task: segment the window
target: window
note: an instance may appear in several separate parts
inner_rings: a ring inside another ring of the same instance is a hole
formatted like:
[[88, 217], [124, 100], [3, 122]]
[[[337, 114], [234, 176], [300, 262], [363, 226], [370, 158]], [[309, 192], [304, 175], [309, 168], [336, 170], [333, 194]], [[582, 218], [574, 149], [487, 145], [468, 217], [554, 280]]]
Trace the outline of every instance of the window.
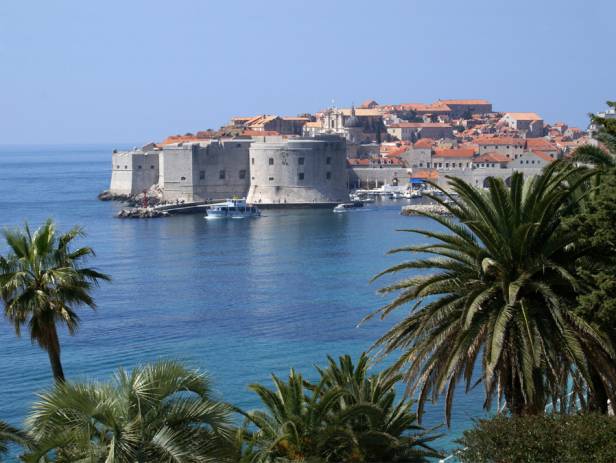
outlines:
[[183, 181], [186, 180], [186, 177], [183, 176], [179, 179]]
[[419, 164], [419, 167], [423, 167], [423, 163], [421, 161]]
[[429, 162], [427, 162], [427, 168], [430, 168], [431, 167], [431, 163]]
[[327, 157], [326, 160], [326, 164], [329, 164], [327, 165], [331, 164], [331, 157]]
[[201, 179], [205, 179], [205, 171], [203, 170], [202, 169], [199, 173], [199, 178]]
[[274, 160], [273, 158], [269, 158], [269, 165], [274, 165]]
[[120, 165], [116, 165], [116, 168], [119, 169], [120, 169]]
[[241, 148], [242, 145], [239, 143], [237, 143], [236, 146], [237, 148]]
[[462, 168], [463, 164], [460, 162], [458, 166], [460, 168]]
[[245, 179], [246, 177], [246, 170], [240, 170], [239, 173], [239, 179]]
[[219, 173], [219, 179], [225, 179], [226, 175], [225, 170], [220, 170]]
[[274, 177], [269, 177], [269, 181], [273, 181], [274, 179]]
[[300, 157], [299, 159], [298, 157], [298, 165], [304, 165], [304, 157]]
[[138, 169], [142, 169], [142, 166], [140, 165], [138, 165]]
[[255, 157], [251, 158], [251, 164], [254, 165], [255, 159], [253, 158]]
[[331, 179], [331, 172], [327, 172], [326, 175], [326, 179], [329, 179], [327, 180]]
[[126, 165], [123, 167], [126, 169], [128, 169], [128, 166]]
[[442, 168], [442, 163], [438, 163], [438, 167], [441, 168]]
[[305, 173], [302, 172], [298, 173], [298, 180], [304, 180], [304, 174]]
[[447, 168], [449, 168], [449, 163], [446, 163], [445, 166]]
[[153, 169], [156, 167], [153, 165], [151, 165], [150, 168]]

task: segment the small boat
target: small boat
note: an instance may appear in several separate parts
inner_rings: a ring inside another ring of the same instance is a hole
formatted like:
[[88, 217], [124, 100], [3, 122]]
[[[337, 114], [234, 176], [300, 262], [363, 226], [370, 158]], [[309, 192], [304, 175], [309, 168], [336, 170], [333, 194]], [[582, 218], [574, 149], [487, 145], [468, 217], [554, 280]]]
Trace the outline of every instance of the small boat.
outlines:
[[364, 207], [364, 203], [361, 201], [352, 201], [354, 202], [342, 203], [337, 205], [333, 210], [334, 213], [346, 212], [355, 210], [360, 209]]
[[257, 217], [261, 215], [260, 211], [256, 206], [247, 204], [245, 199], [229, 199], [224, 202], [212, 204], [208, 207], [207, 212], [206, 219], [229, 218], [238, 219], [242, 218]]

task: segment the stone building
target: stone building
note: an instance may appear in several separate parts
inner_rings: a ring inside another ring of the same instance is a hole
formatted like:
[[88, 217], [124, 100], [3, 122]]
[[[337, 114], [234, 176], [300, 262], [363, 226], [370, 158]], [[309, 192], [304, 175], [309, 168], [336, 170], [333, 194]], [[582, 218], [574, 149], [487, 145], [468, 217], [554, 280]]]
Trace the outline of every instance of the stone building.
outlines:
[[509, 112], [505, 114], [501, 120], [505, 123], [512, 129], [518, 132], [525, 137], [528, 138], [542, 137], [544, 134], [544, 126], [543, 119], [535, 113], [529, 112]]
[[322, 136], [315, 138], [297, 138], [267, 137], [253, 140], [250, 149], [250, 186], [247, 198], [247, 202], [267, 207], [288, 206], [309, 206], [330, 205], [348, 200], [348, 182], [346, 162], [346, 147], [345, 140], [335, 136]]
[[163, 199], [167, 201], [183, 200], [188, 201], [201, 201], [234, 197], [245, 197], [250, 184], [248, 158], [248, 152], [252, 139], [223, 139], [200, 143], [188, 143], [165, 146], [162, 151], [161, 164], [161, 174], [159, 183], [163, 190]]
[[491, 152], [497, 152], [503, 154], [509, 159], [513, 159], [516, 154], [518, 155], [524, 152], [526, 148], [526, 140], [518, 137], [500, 136], [493, 137], [482, 137], [477, 139], [476, 142], [479, 148], [479, 155]]
[[488, 100], [482, 99], [444, 99], [437, 102], [449, 107], [451, 111], [450, 116], [452, 118], [457, 118], [470, 116], [478, 114], [486, 114], [492, 112], [492, 105]]
[[126, 152], [114, 151], [112, 154], [112, 167], [110, 193], [121, 195], [133, 195], [141, 193], [145, 190], [158, 183], [159, 175], [159, 159], [160, 151], [152, 149], [146, 150], [137, 148]]
[[445, 138], [453, 138], [453, 128], [450, 124], [426, 122], [401, 122], [387, 127], [387, 132], [392, 136], [402, 141], [415, 141], [422, 138], [440, 139]]

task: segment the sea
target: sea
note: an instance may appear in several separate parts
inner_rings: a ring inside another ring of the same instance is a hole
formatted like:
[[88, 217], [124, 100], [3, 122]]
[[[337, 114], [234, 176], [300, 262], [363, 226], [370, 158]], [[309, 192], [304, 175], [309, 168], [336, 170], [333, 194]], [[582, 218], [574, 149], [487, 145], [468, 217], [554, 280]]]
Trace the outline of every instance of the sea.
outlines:
[[[363, 318], [392, 299], [378, 294], [378, 289], [397, 278], [370, 279], [379, 272], [412, 256], [399, 254], [387, 255], [388, 249], [425, 242], [425, 238], [398, 230], [412, 228], [438, 228], [430, 219], [399, 215], [405, 200], [379, 202], [366, 210], [337, 214], [328, 209], [265, 210], [260, 218], [237, 220], [205, 220], [202, 213], [155, 219], [116, 219], [120, 203], [98, 201], [97, 194], [109, 187], [112, 149], [128, 148], [121, 145], [55, 145], [51, 146], [0, 146], [0, 227], [11, 228], [29, 224], [33, 229], [51, 217], [62, 231], [79, 224], [88, 235], [78, 243], [92, 247], [97, 255], [87, 263], [113, 277], [94, 291], [97, 309], [81, 308], [81, 326], [74, 336], [60, 330], [64, 370], [69, 381], [108, 379], [117, 368], [128, 369], [158, 359], [175, 359], [210, 375], [217, 397], [247, 410], [260, 407], [256, 395], [247, 388], [252, 383], [271, 385], [271, 374], [286, 376], [292, 367], [313, 379], [316, 365], [324, 365], [328, 355], [358, 354], [368, 350], [374, 358], [374, 372], [386, 366], [392, 359], [377, 360], [373, 343], [410, 310], [403, 308], [386, 320], [375, 318], [360, 324]], [[17, 338], [13, 326], [0, 316], [0, 419], [21, 427], [37, 395], [53, 386], [47, 354], [31, 342], [26, 332]], [[483, 390], [479, 387], [467, 393], [460, 388], [455, 396], [451, 427], [442, 426], [437, 446], [448, 451], [457, 446], [453, 441], [482, 414]], [[422, 424], [428, 427], [444, 424], [444, 400], [428, 406]], [[0, 236], [0, 253], [6, 253], [6, 245]]]

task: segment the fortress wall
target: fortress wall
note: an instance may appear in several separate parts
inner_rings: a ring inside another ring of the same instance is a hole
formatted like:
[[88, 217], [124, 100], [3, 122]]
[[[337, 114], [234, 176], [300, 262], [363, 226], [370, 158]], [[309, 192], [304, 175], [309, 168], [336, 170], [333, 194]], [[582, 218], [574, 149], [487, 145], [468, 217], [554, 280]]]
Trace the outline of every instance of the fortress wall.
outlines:
[[394, 185], [394, 179], [398, 179], [398, 185], [407, 185], [409, 176], [405, 167], [351, 167], [349, 170], [349, 189], [370, 189], [379, 187], [385, 184]]
[[163, 188], [163, 199], [167, 201], [184, 200], [190, 202], [194, 201], [193, 197], [194, 185], [194, 168], [195, 158], [199, 148], [198, 144], [187, 144], [185, 145], [173, 145], [165, 146], [162, 152], [162, 156], [164, 160], [162, 164], [164, 168], [161, 176]]
[[195, 200], [225, 199], [235, 197], [246, 197], [250, 184], [249, 161], [249, 147], [252, 140], [231, 140], [213, 141], [205, 146], [200, 147], [194, 163], [194, 196]]
[[346, 157], [346, 145], [344, 140], [339, 137], [330, 137], [287, 139], [274, 137], [255, 140], [250, 147], [250, 186], [247, 201], [259, 205], [289, 205], [338, 203], [348, 200]]
[[159, 152], [153, 151], [144, 152], [137, 149], [137, 151], [119, 152], [112, 153], [112, 171], [110, 187], [110, 192], [114, 194], [124, 194], [129, 195], [141, 193], [143, 191], [158, 183], [159, 171]]

